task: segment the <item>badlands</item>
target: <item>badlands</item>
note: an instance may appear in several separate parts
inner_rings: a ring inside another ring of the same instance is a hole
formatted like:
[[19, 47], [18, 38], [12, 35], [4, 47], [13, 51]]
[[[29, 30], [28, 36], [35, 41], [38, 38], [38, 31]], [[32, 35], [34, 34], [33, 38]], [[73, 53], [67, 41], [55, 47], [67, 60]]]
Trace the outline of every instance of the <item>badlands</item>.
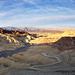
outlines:
[[10, 31], [8, 30], [4, 30], [0, 28], [0, 75], [75, 75], [75, 31], [70, 31], [66, 30], [65, 32], [61, 33], [60, 32], [54, 33], [44, 33], [30, 34], [24, 31], [20, 31], [14, 30]]

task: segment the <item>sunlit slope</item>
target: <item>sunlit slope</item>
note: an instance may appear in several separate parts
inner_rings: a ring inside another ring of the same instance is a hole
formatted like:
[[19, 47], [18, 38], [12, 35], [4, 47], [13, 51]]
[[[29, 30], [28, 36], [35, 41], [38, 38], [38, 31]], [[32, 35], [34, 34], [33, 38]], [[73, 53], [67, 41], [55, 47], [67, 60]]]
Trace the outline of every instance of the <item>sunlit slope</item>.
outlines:
[[59, 40], [60, 38], [65, 37], [75, 37], [75, 31], [66, 31], [63, 33], [47, 33], [43, 34], [45, 33], [38, 34], [38, 38], [34, 39], [36, 40], [32, 40], [28, 43], [35, 44], [48, 44], [53, 43]]

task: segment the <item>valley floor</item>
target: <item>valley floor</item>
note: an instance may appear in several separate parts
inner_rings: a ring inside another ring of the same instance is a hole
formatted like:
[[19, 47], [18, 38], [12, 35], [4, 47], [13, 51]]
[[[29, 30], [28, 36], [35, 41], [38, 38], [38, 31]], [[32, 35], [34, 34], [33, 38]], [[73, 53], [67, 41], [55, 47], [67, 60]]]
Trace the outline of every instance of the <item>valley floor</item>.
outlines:
[[[65, 51], [62, 52], [55, 48], [50, 47], [52, 46], [46, 45], [34, 45], [29, 47], [28, 47], [26, 51], [20, 52], [16, 54], [14, 54], [11, 56], [6, 58], [3, 63], [7, 65], [7, 66], [3, 65], [2, 69], [3, 67], [4, 70], [2, 74], [3, 75], [51, 75], [49, 74], [54, 75], [74, 75], [75, 73], [75, 65], [73, 61], [75, 54], [75, 52], [73, 50]], [[17, 66], [12, 66], [16, 64], [17, 64]], [[10, 64], [8, 65], [8, 62], [12, 64]], [[10, 59], [11, 61], [11, 62], [9, 61]], [[13, 62], [14, 60], [15, 62], [15, 63]], [[6, 60], [7, 58], [7, 62]], [[44, 55], [45, 54], [47, 55]]]

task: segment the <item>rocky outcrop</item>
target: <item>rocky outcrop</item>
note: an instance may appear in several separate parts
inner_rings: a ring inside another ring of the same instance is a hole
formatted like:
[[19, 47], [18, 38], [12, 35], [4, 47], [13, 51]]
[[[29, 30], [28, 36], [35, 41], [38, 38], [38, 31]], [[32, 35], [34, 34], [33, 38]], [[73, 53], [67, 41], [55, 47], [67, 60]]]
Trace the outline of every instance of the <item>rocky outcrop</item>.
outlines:
[[5, 50], [8, 49], [6, 50], [13, 49], [22, 47], [26, 46], [24, 45], [30, 42], [28, 41], [35, 39], [36, 34], [35, 36], [35, 34], [30, 34], [24, 31], [20, 31], [14, 30], [11, 31], [2, 29], [0, 27], [0, 52], [1, 50]]
[[66, 37], [74, 37], [75, 35], [75, 31], [71, 31], [67, 30], [63, 33], [62, 32], [62, 36], [64, 37], [68, 36]]
[[26, 36], [30, 33], [24, 32], [26, 31], [21, 31], [13, 30], [11, 31], [2, 29], [1, 27], [0, 29], [0, 33], [3, 34], [12, 34], [16, 36]]
[[60, 39], [52, 44], [53, 47], [57, 47], [58, 49], [63, 50], [75, 49], [75, 37], [61, 37]]
[[[0, 34], [0, 51], [7, 50], [11, 50], [21, 47], [26, 46], [24, 45], [25, 41], [24, 42], [25, 38], [24, 40], [22, 39], [20, 38], [22, 37], [11, 36], [3, 34]], [[24, 37], [23, 36], [23, 38], [24, 38]], [[23, 41], [23, 42], [22, 43], [22, 41]]]

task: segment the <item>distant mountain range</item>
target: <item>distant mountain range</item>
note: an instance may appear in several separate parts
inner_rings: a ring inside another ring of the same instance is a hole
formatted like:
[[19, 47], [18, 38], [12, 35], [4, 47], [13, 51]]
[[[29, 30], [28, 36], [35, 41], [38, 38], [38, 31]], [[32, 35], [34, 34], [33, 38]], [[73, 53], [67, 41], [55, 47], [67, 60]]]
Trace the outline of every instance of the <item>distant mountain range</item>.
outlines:
[[40, 28], [28, 27], [2, 27], [3, 29], [8, 30], [16, 30], [20, 31], [23, 30], [21, 31], [32, 32], [36, 33], [41, 32], [39, 33], [48, 32], [53, 32], [51, 33], [60, 32], [64, 32], [66, 30], [71, 30], [75, 31], [75, 29], [73, 28]]

